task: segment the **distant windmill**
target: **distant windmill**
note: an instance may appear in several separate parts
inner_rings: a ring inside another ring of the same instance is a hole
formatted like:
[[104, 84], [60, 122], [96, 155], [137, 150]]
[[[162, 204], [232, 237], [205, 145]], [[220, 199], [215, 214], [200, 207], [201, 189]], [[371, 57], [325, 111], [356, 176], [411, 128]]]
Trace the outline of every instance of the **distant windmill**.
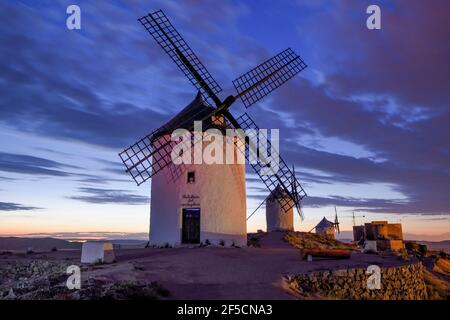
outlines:
[[[292, 49], [288, 48], [232, 81], [237, 93], [221, 100], [217, 95], [222, 89], [171, 23], [163, 12], [159, 10], [138, 19], [139, 21], [196, 88], [199, 92], [195, 100], [169, 122], [138, 141], [119, 154], [128, 172], [138, 185], [153, 177], [152, 181], [150, 239], [152, 243], [179, 243], [181, 230], [181, 243], [195, 243], [227, 236], [232, 243], [246, 241], [245, 229], [245, 202], [242, 205], [242, 193], [245, 201], [245, 169], [236, 165], [222, 165], [219, 172], [213, 166], [195, 165], [190, 166], [176, 165], [172, 162], [171, 152], [176, 142], [171, 140], [171, 132], [179, 127], [194, 131], [193, 121], [202, 121], [204, 130], [210, 128], [259, 129], [251, 117], [246, 113], [236, 118], [229, 111], [230, 107], [239, 97], [247, 108], [255, 103], [306, 68], [306, 64]], [[249, 162], [271, 193], [280, 188], [288, 197], [277, 197], [280, 207], [286, 212], [294, 206], [299, 210], [306, 193], [284, 160], [280, 158], [278, 173], [269, 165]], [[159, 173], [171, 173], [172, 181], [164, 183]], [[259, 154], [258, 147], [246, 140], [246, 144], [255, 154]], [[271, 175], [261, 175], [262, 168], [270, 169]], [[242, 148], [238, 148], [249, 161], [249, 152]], [[178, 180], [187, 170], [187, 182]]]
[[335, 213], [335, 217], [334, 222], [328, 220], [324, 217], [319, 223], [310, 230], [307, 232], [312, 232], [312, 230], [316, 229], [316, 233], [321, 234], [327, 234], [331, 237], [336, 231], [339, 235], [340, 234], [340, 230], [338, 216], [336, 206], [334, 206]]
[[[294, 230], [293, 207], [285, 211], [280, 205], [279, 199], [282, 198], [290, 199], [290, 195], [287, 193], [278, 185], [257, 207], [247, 218], [247, 222], [258, 210], [264, 203], [266, 206], [266, 219], [267, 231], [277, 231]], [[295, 168], [293, 167], [292, 171], [293, 175], [291, 178], [291, 194], [294, 195], [298, 194], [295, 184]], [[304, 219], [302, 209], [300, 204], [302, 199], [298, 199], [298, 204], [295, 205], [298, 213], [302, 222]]]

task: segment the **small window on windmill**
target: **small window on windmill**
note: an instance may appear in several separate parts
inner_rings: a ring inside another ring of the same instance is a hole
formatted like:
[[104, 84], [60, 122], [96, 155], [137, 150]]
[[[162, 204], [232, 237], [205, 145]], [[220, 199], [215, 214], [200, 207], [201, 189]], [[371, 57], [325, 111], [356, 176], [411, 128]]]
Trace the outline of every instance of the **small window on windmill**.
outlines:
[[187, 176], [187, 183], [195, 183], [195, 171], [188, 171]]

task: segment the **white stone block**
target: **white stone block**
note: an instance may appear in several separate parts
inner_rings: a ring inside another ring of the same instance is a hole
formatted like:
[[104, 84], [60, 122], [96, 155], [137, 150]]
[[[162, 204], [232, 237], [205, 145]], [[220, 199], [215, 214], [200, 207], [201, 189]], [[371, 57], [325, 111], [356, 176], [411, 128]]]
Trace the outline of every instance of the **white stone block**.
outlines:
[[377, 252], [377, 242], [374, 240], [366, 240], [364, 244], [363, 252]]
[[87, 241], [82, 245], [81, 263], [91, 263], [89, 264], [98, 263], [112, 263], [115, 259], [115, 257], [112, 243], [108, 242]]

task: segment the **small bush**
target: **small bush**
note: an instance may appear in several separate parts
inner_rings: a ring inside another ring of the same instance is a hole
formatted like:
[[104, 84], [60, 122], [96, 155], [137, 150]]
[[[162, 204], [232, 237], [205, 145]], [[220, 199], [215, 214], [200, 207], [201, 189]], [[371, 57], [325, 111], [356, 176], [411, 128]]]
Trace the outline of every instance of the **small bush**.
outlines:
[[233, 241], [231, 246], [235, 248], [240, 248], [240, 246], [236, 245], [235, 241]]
[[405, 261], [409, 261], [410, 259], [410, 258], [406, 249], [402, 249], [397, 252], [397, 254], [401, 259]]
[[163, 297], [167, 297], [171, 294], [170, 293], [167, 289], [163, 287], [158, 283], [155, 281], [153, 282], [151, 282], [150, 285], [156, 292], [159, 295]]
[[133, 281], [121, 281], [111, 286], [107, 292], [104, 298], [109, 299], [131, 300], [135, 299], [140, 300], [155, 300], [161, 297], [169, 297], [169, 291], [156, 282], [151, 282], [150, 284], [140, 283]]
[[265, 235], [265, 233], [253, 234], [249, 233], [248, 235], [247, 233], [247, 246], [260, 247], [260, 245], [259, 241], [261, 237]]
[[221, 246], [225, 246], [225, 241], [224, 240], [220, 240], [219, 245]]
[[420, 244], [419, 245], [418, 250], [420, 255], [425, 256], [426, 256], [428, 250], [426, 245]]

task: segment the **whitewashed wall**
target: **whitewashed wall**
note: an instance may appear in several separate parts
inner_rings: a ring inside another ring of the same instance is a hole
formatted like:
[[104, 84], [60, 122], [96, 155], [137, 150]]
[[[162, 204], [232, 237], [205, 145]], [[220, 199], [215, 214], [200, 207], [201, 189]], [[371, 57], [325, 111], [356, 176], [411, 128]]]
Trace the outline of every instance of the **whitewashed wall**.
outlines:
[[[157, 245], [168, 243], [172, 245], [177, 245], [181, 243], [182, 229], [182, 207], [201, 208], [200, 221], [201, 228], [200, 239], [203, 243], [207, 239], [212, 243], [219, 243], [222, 239], [226, 245], [246, 245], [247, 239], [246, 232], [246, 199], [245, 176], [245, 164], [224, 165], [220, 164], [200, 164], [198, 165], [186, 165], [186, 171], [174, 182], [169, 180], [171, 169], [167, 168], [155, 175], [152, 179], [150, 225], [150, 243]], [[187, 184], [187, 171], [195, 171], [195, 184]], [[235, 145], [233, 140], [226, 143]], [[191, 204], [188, 198], [192, 198]]]
[[291, 208], [285, 212], [276, 199], [267, 199], [266, 202], [266, 223], [268, 232], [272, 231], [287, 230], [294, 230], [294, 210], [295, 209]]

